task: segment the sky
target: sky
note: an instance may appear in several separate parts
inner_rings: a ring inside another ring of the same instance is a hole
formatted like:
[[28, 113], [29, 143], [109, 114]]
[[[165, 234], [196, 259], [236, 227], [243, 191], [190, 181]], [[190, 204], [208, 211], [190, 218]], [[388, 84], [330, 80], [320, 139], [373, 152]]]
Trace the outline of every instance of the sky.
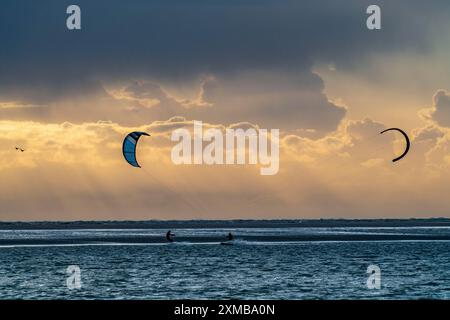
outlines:
[[[400, 0], [396, 1], [336, 0], [173, 0], [125, 1], [4, 0], [0, 6], [0, 220], [128, 220], [173, 219], [390, 218], [450, 217], [450, 198], [445, 195], [450, 179], [450, 4], [447, 0]], [[171, 159], [171, 150], [175, 144], [170, 138], [174, 129], [193, 127], [193, 121], [202, 121], [206, 127], [224, 130], [230, 128], [280, 129], [280, 161], [278, 174], [269, 176], [260, 175], [259, 165], [175, 165]], [[152, 136], [140, 139], [137, 153], [142, 168], [133, 168], [123, 160], [121, 148], [124, 137], [131, 131], [146, 131]], [[405, 158], [395, 163], [390, 162], [403, 150], [402, 137], [391, 132], [380, 136], [378, 132], [391, 127], [403, 128], [411, 138], [411, 150]], [[368, 30], [366, 9], [371, 3], [381, 7], [381, 30]], [[81, 30], [68, 30], [66, 8], [75, 3], [81, 8]], [[25, 152], [16, 151], [16, 145], [24, 148]]]

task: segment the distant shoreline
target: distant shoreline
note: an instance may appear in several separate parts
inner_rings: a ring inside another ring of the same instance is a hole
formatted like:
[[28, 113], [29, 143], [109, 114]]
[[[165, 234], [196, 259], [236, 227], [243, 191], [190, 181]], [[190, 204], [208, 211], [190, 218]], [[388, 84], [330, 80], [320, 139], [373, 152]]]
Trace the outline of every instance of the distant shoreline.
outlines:
[[269, 220], [158, 220], [136, 221], [53, 221], [13, 222], [0, 222], [0, 230], [53, 230], [76, 229], [149, 229], [208, 228], [286, 228], [299, 227], [312, 228], [345, 227], [443, 227], [450, 226], [450, 218], [435, 218], [417, 219], [412, 219], [311, 219], [291, 219]]

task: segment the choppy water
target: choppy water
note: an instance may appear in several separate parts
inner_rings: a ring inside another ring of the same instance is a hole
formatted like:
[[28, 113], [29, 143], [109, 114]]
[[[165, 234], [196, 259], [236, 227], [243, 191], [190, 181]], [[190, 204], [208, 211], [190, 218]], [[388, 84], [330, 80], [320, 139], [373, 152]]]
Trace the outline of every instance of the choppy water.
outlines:
[[[403, 227], [399, 228], [272, 228], [232, 229], [241, 239], [233, 246], [221, 246], [215, 241], [231, 229], [180, 229], [173, 230], [179, 237], [188, 240], [175, 244], [166, 244], [154, 239], [162, 239], [165, 229], [105, 230], [0, 230], [0, 239], [4, 244], [0, 246], [0, 298], [5, 299], [19, 298], [30, 299], [200, 299], [412, 299], [427, 298], [450, 299], [450, 240], [440, 240], [325, 241], [307, 240], [318, 235], [340, 234], [401, 235], [408, 239], [408, 235], [420, 235], [426, 237], [431, 235], [450, 236], [450, 227], [420, 228]], [[381, 289], [369, 290], [366, 285], [368, 275], [366, 271], [369, 265], [378, 265], [381, 270]], [[66, 284], [68, 265], [78, 265], [81, 271], [81, 289], [69, 289]], [[15, 240], [30, 239], [37, 241], [18, 245]], [[42, 239], [52, 239], [49, 243], [41, 244]], [[61, 239], [71, 240], [62, 244]]]

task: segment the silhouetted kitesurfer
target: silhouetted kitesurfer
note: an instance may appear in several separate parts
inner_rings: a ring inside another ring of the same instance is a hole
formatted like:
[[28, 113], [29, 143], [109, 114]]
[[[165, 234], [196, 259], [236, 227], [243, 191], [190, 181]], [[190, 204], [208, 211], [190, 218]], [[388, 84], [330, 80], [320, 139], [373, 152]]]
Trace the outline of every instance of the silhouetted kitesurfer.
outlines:
[[166, 240], [170, 242], [171, 242], [175, 241], [173, 240], [173, 236], [174, 236], [176, 235], [172, 233], [170, 229], [166, 234]]
[[234, 237], [231, 232], [227, 235], [227, 241], [231, 241], [235, 238]]

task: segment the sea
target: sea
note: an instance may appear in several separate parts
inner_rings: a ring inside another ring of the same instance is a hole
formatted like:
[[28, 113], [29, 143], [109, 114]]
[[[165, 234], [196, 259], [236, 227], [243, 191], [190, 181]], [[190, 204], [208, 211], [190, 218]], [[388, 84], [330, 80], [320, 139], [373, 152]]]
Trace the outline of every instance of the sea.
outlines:
[[[0, 299], [244, 299], [359, 299], [450, 299], [450, 219], [411, 219], [407, 220], [310, 220], [158, 221], [56, 222], [0, 222]], [[175, 234], [174, 243], [168, 243], [164, 237], [168, 230]], [[222, 245], [230, 231], [236, 237], [230, 245]]]

